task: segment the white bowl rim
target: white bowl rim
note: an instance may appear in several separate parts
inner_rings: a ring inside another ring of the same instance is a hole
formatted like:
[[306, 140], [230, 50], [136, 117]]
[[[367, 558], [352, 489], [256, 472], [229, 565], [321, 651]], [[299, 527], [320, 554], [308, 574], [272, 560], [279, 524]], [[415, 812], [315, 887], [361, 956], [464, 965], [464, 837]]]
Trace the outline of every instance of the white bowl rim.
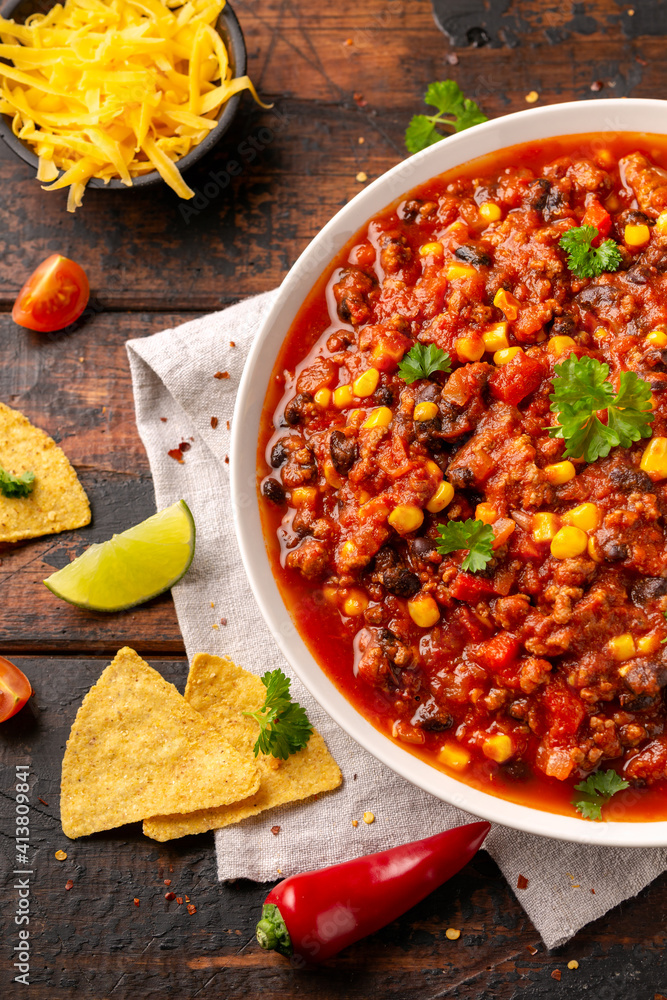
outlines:
[[427, 180], [479, 156], [530, 141], [589, 132], [663, 134], [651, 124], [667, 112], [667, 101], [648, 99], [598, 99], [529, 109], [495, 119], [453, 136], [397, 164], [357, 194], [321, 229], [288, 272], [249, 352], [236, 401], [233, 422], [230, 465], [232, 501], [240, 552], [258, 606], [279, 648], [305, 686], [334, 721], [372, 755], [413, 784], [456, 807], [490, 821], [533, 834], [583, 844], [634, 847], [657, 847], [667, 845], [667, 822], [596, 822], [544, 811], [499, 798], [455, 780], [400, 747], [372, 726], [336, 688], [312, 655], [291, 620], [271, 570], [262, 532], [256, 489], [256, 459], [260, 415], [271, 371], [283, 340], [309, 291], [338, 251], [376, 213]]

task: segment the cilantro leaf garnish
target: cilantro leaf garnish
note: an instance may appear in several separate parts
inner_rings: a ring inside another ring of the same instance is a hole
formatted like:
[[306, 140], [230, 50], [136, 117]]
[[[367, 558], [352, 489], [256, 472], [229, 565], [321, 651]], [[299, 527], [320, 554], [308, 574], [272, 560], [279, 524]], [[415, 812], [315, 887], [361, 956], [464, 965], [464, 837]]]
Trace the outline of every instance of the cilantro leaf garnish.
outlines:
[[463, 522], [457, 521], [449, 521], [445, 524], [438, 524], [437, 529], [441, 537], [436, 547], [438, 552], [443, 555], [467, 548], [468, 552], [460, 567], [465, 571], [477, 572], [485, 568], [492, 556], [492, 549], [494, 538], [493, 530], [491, 526], [479, 520], [469, 519]]
[[261, 752], [285, 760], [292, 754], [304, 748], [312, 735], [313, 729], [302, 706], [292, 701], [290, 693], [290, 679], [279, 669], [265, 673], [261, 680], [267, 691], [264, 703], [259, 710], [252, 712], [243, 712], [244, 715], [254, 718], [260, 726], [260, 733], [253, 748], [255, 757]]
[[[410, 153], [414, 153], [440, 141], [444, 137], [436, 126], [444, 127], [452, 131], [459, 132], [488, 120], [477, 104], [464, 96], [458, 85], [452, 79], [430, 83], [424, 98], [425, 103], [436, 108], [438, 113], [434, 115], [415, 115], [411, 120], [405, 133], [405, 145]], [[444, 119], [444, 115], [451, 116]]]
[[596, 772], [575, 786], [575, 790], [582, 793], [581, 797], [571, 800], [574, 807], [584, 818], [594, 820], [602, 820], [601, 808], [616, 793], [628, 787], [629, 783], [618, 775], [616, 771], [610, 769]]
[[419, 379], [427, 378], [432, 374], [438, 371], [448, 373], [451, 369], [451, 360], [449, 355], [433, 344], [425, 345], [419, 343], [414, 345], [399, 364], [399, 375], [408, 385]]
[[20, 497], [24, 497], [30, 494], [34, 486], [34, 482], [35, 476], [33, 472], [28, 471], [17, 477], [11, 473], [0, 467], [0, 493], [9, 498]]
[[[572, 353], [567, 360], [555, 367], [554, 392], [550, 395], [551, 411], [557, 414], [560, 423], [549, 429], [549, 436], [566, 440], [565, 457], [583, 458], [587, 463], [608, 455], [613, 446], [628, 447], [641, 438], [650, 437], [653, 418], [651, 411], [651, 389], [649, 384], [633, 372], [621, 372], [618, 394], [614, 392], [613, 386], [608, 380], [609, 366], [589, 356], [578, 358]], [[602, 423], [596, 413], [601, 410], [607, 411], [607, 424]]]
[[618, 245], [611, 239], [604, 240], [597, 248], [592, 246], [592, 242], [600, 233], [595, 226], [585, 225], [578, 227], [572, 227], [563, 235], [559, 242], [559, 246], [566, 251], [568, 267], [577, 277], [595, 277], [604, 272], [615, 272], [623, 261]]
[[[662, 613], [664, 618], [667, 623], [667, 611], [666, 611]], [[667, 643], [667, 638], [661, 640], [661, 644], [663, 644]]]

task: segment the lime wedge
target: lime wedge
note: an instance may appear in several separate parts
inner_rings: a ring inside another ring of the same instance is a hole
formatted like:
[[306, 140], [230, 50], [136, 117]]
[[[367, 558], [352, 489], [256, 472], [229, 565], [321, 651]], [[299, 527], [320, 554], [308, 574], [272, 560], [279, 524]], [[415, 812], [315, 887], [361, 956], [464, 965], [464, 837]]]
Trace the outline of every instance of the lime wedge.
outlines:
[[195, 543], [195, 523], [186, 502], [182, 500], [103, 543], [91, 545], [83, 554], [67, 566], [48, 577], [44, 583], [55, 595], [72, 604], [91, 610], [111, 612], [129, 608], [149, 600], [172, 587], [187, 571], [194, 555]]

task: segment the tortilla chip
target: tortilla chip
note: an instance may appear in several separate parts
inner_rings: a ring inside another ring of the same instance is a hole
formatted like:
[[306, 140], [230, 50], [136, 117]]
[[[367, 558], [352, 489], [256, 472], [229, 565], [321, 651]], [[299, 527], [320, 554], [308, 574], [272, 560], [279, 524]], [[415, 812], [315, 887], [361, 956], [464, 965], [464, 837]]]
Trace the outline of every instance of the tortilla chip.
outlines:
[[162, 841], [227, 826], [276, 806], [295, 801], [338, 787], [342, 780], [341, 772], [320, 734], [314, 731], [306, 747], [283, 761], [261, 753], [256, 759], [252, 751], [260, 728], [255, 720], [242, 715], [242, 711], [257, 711], [265, 701], [266, 689], [258, 677], [237, 666], [228, 659], [200, 653], [192, 661], [185, 693], [186, 700], [234, 746], [246, 761], [256, 760], [261, 776], [259, 789], [243, 801], [216, 808], [201, 809], [188, 815], [163, 815], [145, 819], [143, 827], [144, 833], [155, 840]]
[[30, 494], [25, 497], [6, 498], [0, 491], [0, 542], [13, 542], [81, 527], [88, 524], [91, 518], [88, 499], [69, 461], [64, 453], [44, 431], [33, 426], [23, 414], [0, 402], [0, 467], [18, 477], [29, 470], [35, 474], [34, 486]]
[[134, 822], [159, 812], [188, 813], [196, 807], [214, 807], [244, 799], [258, 790], [260, 778], [255, 762], [241, 757], [202, 716], [191, 708], [173, 685], [166, 681], [131, 649], [124, 646], [85, 697], [74, 721], [63, 760], [61, 787], [61, 820], [64, 833], [71, 839]]

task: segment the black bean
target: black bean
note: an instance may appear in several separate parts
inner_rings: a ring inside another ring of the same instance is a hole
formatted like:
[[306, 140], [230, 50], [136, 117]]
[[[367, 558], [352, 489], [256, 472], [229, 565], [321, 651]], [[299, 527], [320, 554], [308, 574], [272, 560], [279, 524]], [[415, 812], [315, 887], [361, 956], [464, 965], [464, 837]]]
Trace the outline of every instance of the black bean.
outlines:
[[331, 435], [330, 440], [330, 452], [333, 465], [337, 472], [341, 475], [347, 475], [347, 474], [356, 460], [358, 453], [357, 445], [354, 438], [348, 438], [341, 430], [334, 430]]
[[472, 244], [458, 246], [454, 254], [458, 259], [470, 264], [477, 268], [491, 266], [491, 259], [488, 253], [484, 250]]
[[425, 557], [431, 554], [435, 549], [436, 543], [425, 537], [419, 537], [412, 540], [410, 544], [413, 554], [418, 557]]
[[653, 492], [654, 488], [653, 483], [649, 476], [641, 470], [637, 470], [630, 467], [619, 467], [611, 470], [609, 474], [609, 478], [612, 484], [618, 489], [623, 492]]
[[262, 494], [271, 502], [278, 506], [282, 506], [285, 502], [285, 491], [282, 485], [276, 480], [272, 478], [267, 478], [262, 485]]
[[667, 594], [667, 578], [663, 577], [643, 577], [633, 585], [630, 595], [634, 604], [642, 605], [649, 601], [655, 600]]
[[551, 325], [551, 335], [569, 335], [576, 327], [576, 318], [570, 314], [566, 313], [562, 315], [555, 317]]
[[398, 562], [398, 555], [395, 549], [390, 545], [384, 545], [377, 553], [374, 558], [374, 567], [376, 572], [382, 573], [396, 566]]
[[270, 463], [273, 468], [279, 468], [287, 459], [289, 454], [285, 446], [284, 439], [280, 439], [272, 448], [270, 458]]
[[374, 394], [373, 399], [374, 404], [378, 406], [385, 406], [392, 407], [394, 404], [394, 392], [390, 386], [380, 386]]
[[388, 591], [396, 596], [407, 598], [411, 597], [419, 591], [421, 586], [420, 581], [416, 574], [403, 567], [398, 566], [385, 570], [383, 574], [383, 584]]
[[612, 562], [624, 561], [629, 555], [629, 548], [626, 543], [610, 542], [605, 545], [601, 546], [606, 560]]
[[537, 211], [540, 212], [545, 208], [549, 192], [551, 188], [551, 183], [545, 178], [538, 178], [530, 184], [528, 190], [529, 195], [528, 200], [528, 204]]
[[284, 412], [284, 418], [289, 425], [294, 426], [302, 422], [305, 414], [305, 410], [309, 405], [313, 403], [313, 397], [308, 393], [299, 393], [289, 401]]

